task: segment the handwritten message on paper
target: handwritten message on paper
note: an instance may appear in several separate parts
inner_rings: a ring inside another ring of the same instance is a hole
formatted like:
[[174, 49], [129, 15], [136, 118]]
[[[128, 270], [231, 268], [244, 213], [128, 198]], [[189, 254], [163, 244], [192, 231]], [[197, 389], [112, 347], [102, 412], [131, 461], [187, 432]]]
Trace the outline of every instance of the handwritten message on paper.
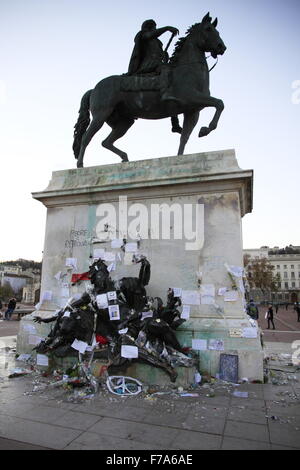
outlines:
[[195, 290], [182, 290], [182, 292], [181, 299], [183, 304], [192, 305], [200, 305], [200, 292]]
[[190, 305], [182, 305], [182, 307], [181, 318], [185, 319], [189, 319], [190, 317], [190, 307], [191, 309]]

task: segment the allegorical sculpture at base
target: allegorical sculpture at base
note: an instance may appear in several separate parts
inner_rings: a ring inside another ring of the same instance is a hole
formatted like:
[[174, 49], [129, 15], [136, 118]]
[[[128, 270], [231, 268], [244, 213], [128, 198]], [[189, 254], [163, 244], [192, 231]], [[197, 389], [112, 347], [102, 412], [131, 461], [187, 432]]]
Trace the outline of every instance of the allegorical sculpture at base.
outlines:
[[[198, 121], [200, 111], [207, 107], [215, 107], [215, 113], [209, 125], [200, 129], [199, 138], [207, 135], [216, 128], [224, 106], [222, 100], [210, 96], [209, 83], [209, 70], [205, 53], [210, 53], [213, 58], [217, 59], [218, 55], [224, 55], [226, 47], [217, 30], [217, 18], [213, 21], [208, 12], [202, 20], [189, 28], [185, 37], [180, 38], [177, 42], [172, 56], [168, 57], [167, 50], [171, 41], [179, 32], [177, 28], [170, 26], [157, 28], [154, 20], [146, 20], [135, 38], [135, 43], [129, 65], [128, 73], [121, 75], [108, 77], [100, 81], [95, 88], [86, 92], [82, 97], [78, 120], [75, 126], [73, 149], [77, 163], [77, 167], [83, 167], [84, 154], [87, 146], [94, 135], [106, 122], [112, 129], [111, 134], [101, 143], [104, 147], [119, 155], [124, 162], [128, 160], [127, 154], [114, 146], [115, 141], [122, 137], [138, 118], [147, 119], [161, 119], [170, 117], [172, 122], [172, 131], [181, 133], [178, 155], [182, 155], [190, 135]], [[171, 32], [172, 36], [165, 50], [158, 38], [166, 32]], [[184, 115], [183, 126], [181, 130], [178, 119], [179, 113]]]

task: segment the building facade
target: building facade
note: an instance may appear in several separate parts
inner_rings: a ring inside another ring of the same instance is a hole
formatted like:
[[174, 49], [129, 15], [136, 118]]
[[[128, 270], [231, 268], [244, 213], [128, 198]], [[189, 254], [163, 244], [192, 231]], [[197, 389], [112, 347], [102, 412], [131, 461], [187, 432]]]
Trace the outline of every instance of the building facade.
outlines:
[[280, 274], [280, 281], [278, 284], [278, 292], [263, 293], [258, 289], [251, 289], [250, 294], [254, 299], [255, 301], [270, 300], [277, 303], [294, 303], [300, 300], [300, 246], [295, 246], [291, 245], [281, 249], [278, 247], [271, 248], [267, 246], [264, 246], [258, 249], [244, 249], [243, 251], [244, 255], [249, 255], [250, 259], [254, 259], [267, 258], [270, 264], [272, 264], [274, 268], [274, 274]]
[[40, 270], [34, 269], [24, 269], [20, 266], [13, 266], [2, 264], [0, 266], [0, 285], [3, 286], [8, 283], [16, 295], [18, 295], [19, 302], [30, 304], [36, 304], [39, 297], [41, 277]]

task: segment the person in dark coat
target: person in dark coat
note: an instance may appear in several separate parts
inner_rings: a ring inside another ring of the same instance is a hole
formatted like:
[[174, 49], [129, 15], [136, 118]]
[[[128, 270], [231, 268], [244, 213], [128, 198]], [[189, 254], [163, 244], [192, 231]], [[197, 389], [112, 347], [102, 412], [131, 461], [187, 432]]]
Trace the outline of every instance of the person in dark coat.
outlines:
[[294, 308], [295, 312], [296, 310], [297, 316], [297, 321], [300, 322], [300, 307], [299, 302], [296, 302]]
[[270, 329], [270, 323], [271, 321], [274, 331], [275, 329], [275, 327], [273, 319], [274, 316], [273, 309], [272, 305], [270, 303], [267, 313], [267, 317], [268, 325], [267, 329]]
[[16, 300], [17, 299], [13, 298], [11, 299], [10, 299], [8, 304], [7, 311], [6, 309], [4, 316], [5, 314], [5, 320], [10, 320], [13, 313], [16, 307]]

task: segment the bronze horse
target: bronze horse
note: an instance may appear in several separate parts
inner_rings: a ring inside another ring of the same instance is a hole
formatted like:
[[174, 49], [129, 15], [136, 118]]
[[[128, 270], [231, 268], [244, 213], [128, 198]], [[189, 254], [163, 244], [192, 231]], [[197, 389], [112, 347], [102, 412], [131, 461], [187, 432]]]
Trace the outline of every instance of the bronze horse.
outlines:
[[[136, 81], [137, 77], [129, 77], [125, 75], [108, 77], [99, 82], [94, 89], [86, 92], [82, 97], [78, 120], [75, 128], [73, 148], [78, 168], [83, 167], [83, 159], [86, 148], [92, 138], [105, 122], [111, 127], [112, 131], [101, 145], [120, 156], [123, 161], [128, 161], [127, 154], [114, 146], [114, 142], [125, 134], [137, 118], [148, 119], [160, 119], [174, 116], [183, 113], [184, 118], [178, 155], [182, 155], [190, 135], [198, 120], [200, 111], [207, 107], [214, 107], [216, 111], [208, 127], [202, 127], [199, 133], [199, 138], [207, 135], [216, 128], [224, 106], [222, 100], [210, 96], [209, 83], [209, 70], [204, 52], [210, 52], [213, 58], [224, 54], [226, 48], [216, 28], [217, 24], [217, 18], [213, 22], [208, 13], [202, 20], [189, 28], [185, 37], [179, 39], [168, 65], [171, 75], [171, 89], [176, 101], [162, 102], [159, 88], [145, 91], [126, 91], [125, 80], [131, 79]], [[90, 124], [90, 111], [93, 117]], [[153, 80], [159, 80], [155, 76]]]

